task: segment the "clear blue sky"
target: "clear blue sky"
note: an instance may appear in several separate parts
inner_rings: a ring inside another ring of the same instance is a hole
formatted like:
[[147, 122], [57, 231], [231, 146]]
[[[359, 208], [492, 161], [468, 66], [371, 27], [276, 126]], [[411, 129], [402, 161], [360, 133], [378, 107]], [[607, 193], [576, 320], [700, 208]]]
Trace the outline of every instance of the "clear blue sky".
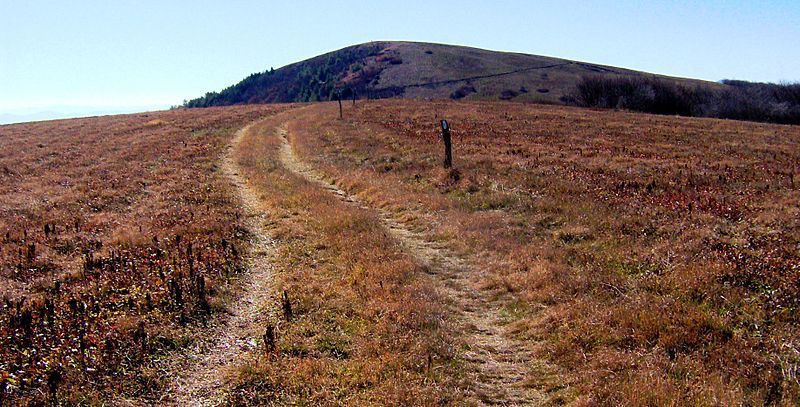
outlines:
[[163, 108], [232, 84], [249, 74], [280, 66], [350, 45], [373, 40], [408, 40], [460, 44], [483, 48], [547, 55], [624, 67], [658, 73], [711, 80], [733, 78], [760, 81], [800, 81], [800, 0], [748, 1], [438, 1], [434, 0], [358, 1], [167, 1], [80, 1], [0, 0], [0, 114], [51, 109], [84, 112], [101, 110], [124, 111]]

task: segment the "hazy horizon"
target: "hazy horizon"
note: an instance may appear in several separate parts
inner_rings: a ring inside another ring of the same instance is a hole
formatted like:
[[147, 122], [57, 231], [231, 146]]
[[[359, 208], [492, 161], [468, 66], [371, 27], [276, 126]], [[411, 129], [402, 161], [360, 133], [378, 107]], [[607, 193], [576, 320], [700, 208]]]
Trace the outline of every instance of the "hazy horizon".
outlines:
[[39, 108], [35, 107], [22, 108], [5, 112], [0, 111], [0, 125], [49, 120], [68, 119], [75, 118], [110, 115], [136, 113], [169, 109], [173, 104], [156, 104], [152, 105], [112, 106], [95, 105], [97, 106], [74, 106], [60, 105], [47, 106]]

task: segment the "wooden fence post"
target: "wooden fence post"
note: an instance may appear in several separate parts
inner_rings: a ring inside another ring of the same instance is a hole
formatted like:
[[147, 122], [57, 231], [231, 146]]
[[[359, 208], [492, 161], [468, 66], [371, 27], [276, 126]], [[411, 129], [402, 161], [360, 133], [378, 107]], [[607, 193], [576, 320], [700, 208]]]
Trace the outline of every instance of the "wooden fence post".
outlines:
[[448, 122], [445, 120], [441, 120], [442, 136], [445, 148], [444, 168], [448, 169], [452, 167], [452, 151], [450, 130]]
[[275, 330], [272, 325], [268, 325], [265, 331], [264, 338], [265, 349], [267, 353], [273, 353], [276, 348], [275, 334]]
[[341, 93], [339, 92], [337, 92], [337, 98], [339, 107], [340, 119], [344, 118], [343, 117], [343, 114], [341, 98]]

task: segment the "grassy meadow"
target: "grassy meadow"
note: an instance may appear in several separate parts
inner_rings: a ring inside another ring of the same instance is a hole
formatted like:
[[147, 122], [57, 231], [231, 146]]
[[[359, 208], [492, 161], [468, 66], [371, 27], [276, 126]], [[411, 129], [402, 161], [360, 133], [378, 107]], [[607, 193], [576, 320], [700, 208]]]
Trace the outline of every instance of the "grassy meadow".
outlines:
[[[334, 105], [320, 106], [299, 118], [294, 139], [299, 155], [341, 187], [371, 203], [399, 214], [414, 228], [484, 267], [485, 274], [473, 283], [491, 292], [507, 310], [508, 329], [521, 338], [537, 343], [540, 355], [561, 368], [561, 381], [531, 379], [531, 384], [554, 395], [551, 401], [614, 405], [792, 405], [800, 401], [798, 330], [800, 279], [800, 131], [799, 127], [518, 104], [398, 101], [369, 101], [345, 107], [345, 120], [338, 120]], [[437, 121], [447, 117], [453, 130], [454, 170], [441, 169], [442, 149]]]
[[[273, 268], [275, 294], [258, 305], [279, 309], [263, 338], [246, 338], [257, 348], [226, 379], [228, 405], [457, 405], [492, 404], [474, 394], [482, 378], [473, 374], [466, 353], [473, 338], [448, 295], [461, 289], [436, 275], [387, 226], [386, 213], [414, 235], [474, 269], [468, 283], [498, 314], [503, 334], [537, 356], [526, 363], [523, 387], [538, 393], [545, 405], [790, 405], [800, 403], [800, 127], [503, 102], [393, 100], [345, 102], [343, 120], [335, 103], [192, 109], [0, 126], [0, 405], [158, 403], [174, 377], [188, 362], [182, 353], [203, 337], [204, 328], [240, 298], [251, 238], [234, 186], [219, 166], [236, 131], [255, 121], [232, 152], [238, 174], [259, 199], [273, 247], [261, 255]], [[303, 176], [285, 160], [289, 144], [295, 158], [355, 199], [352, 203]], [[453, 131], [454, 168], [443, 169], [439, 121], [446, 117]]]
[[0, 405], [39, 405], [56, 401], [67, 404], [93, 404], [116, 399], [158, 397], [169, 380], [158, 367], [196, 339], [196, 329], [224, 307], [242, 267], [242, 255], [247, 249], [247, 231], [241, 228], [239, 203], [232, 196], [230, 183], [219, 174], [217, 162], [235, 131], [254, 119], [286, 109], [280, 106], [250, 106], [201, 110], [185, 110], [30, 123], [0, 126], [0, 350]]

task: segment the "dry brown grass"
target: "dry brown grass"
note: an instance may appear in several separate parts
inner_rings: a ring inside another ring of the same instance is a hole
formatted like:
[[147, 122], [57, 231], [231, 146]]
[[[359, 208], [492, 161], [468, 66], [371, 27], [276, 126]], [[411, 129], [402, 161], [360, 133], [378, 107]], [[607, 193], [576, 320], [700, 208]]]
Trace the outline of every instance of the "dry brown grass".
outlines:
[[249, 121], [287, 108], [283, 106], [252, 106], [205, 110], [183, 110], [0, 126], [0, 293], [5, 298], [0, 307], [0, 404], [37, 405], [56, 400], [67, 404], [95, 403], [119, 398], [157, 396], [167, 379], [151, 363], [192, 341], [192, 328], [223, 307], [228, 280], [238, 273], [246, 240], [239, 221], [240, 206], [232, 197], [229, 182], [218, 174], [217, 160], [234, 132]]
[[[291, 123], [298, 153], [343, 188], [380, 207], [402, 214], [410, 225], [482, 264], [487, 271], [481, 285], [509, 308], [509, 320], [520, 337], [545, 341], [541, 354], [563, 368], [564, 381], [538, 384], [555, 395], [568, 385], [578, 389], [578, 404], [684, 405], [747, 404], [794, 405], [800, 400], [798, 324], [800, 285], [800, 129], [796, 127], [515, 104], [385, 101], [362, 103], [345, 111], [346, 120], [340, 120], [333, 104], [318, 105]], [[453, 128], [456, 172], [441, 171], [438, 119], [448, 117]]]
[[[273, 117], [255, 127], [236, 153], [244, 175], [261, 197], [276, 239], [275, 268], [279, 293], [285, 291], [293, 312], [274, 322], [276, 345], [242, 367], [227, 401], [233, 404], [461, 404], [469, 400], [462, 343], [445, 299], [425, 270], [383, 227], [378, 213], [346, 203], [280, 165], [275, 127], [287, 121], [297, 155], [365, 203], [392, 212], [409, 227], [484, 270], [476, 282], [504, 313], [505, 331], [531, 344], [554, 368], [536, 359], [527, 383], [548, 394], [550, 402], [584, 405], [794, 405], [800, 400], [798, 327], [800, 280], [800, 129], [794, 127], [502, 103], [383, 101], [347, 106], [342, 121], [334, 104], [321, 104]], [[53, 388], [60, 401], [73, 404], [158, 395], [167, 380], [154, 364], [190, 342], [210, 313], [224, 309], [247, 243], [238, 201], [215, 164], [233, 132], [254, 119], [286, 110], [286, 105], [220, 108], [0, 126], [0, 288], [7, 301], [0, 305], [0, 403], [42, 404]], [[442, 171], [438, 119], [449, 118], [454, 135], [455, 171]]]
[[281, 115], [255, 126], [238, 150], [239, 163], [252, 187], [262, 196], [265, 210], [273, 221], [277, 250], [275, 266], [280, 292], [285, 292], [291, 303], [292, 315], [276, 322], [276, 347], [244, 367], [229, 401], [235, 404], [360, 404], [427, 405], [457, 402], [461, 397], [456, 389], [457, 377], [454, 341], [449, 335], [447, 318], [438, 295], [416, 263], [384, 230], [376, 213], [341, 201], [324, 189], [285, 168], [278, 157], [281, 143], [275, 128], [292, 116]]

